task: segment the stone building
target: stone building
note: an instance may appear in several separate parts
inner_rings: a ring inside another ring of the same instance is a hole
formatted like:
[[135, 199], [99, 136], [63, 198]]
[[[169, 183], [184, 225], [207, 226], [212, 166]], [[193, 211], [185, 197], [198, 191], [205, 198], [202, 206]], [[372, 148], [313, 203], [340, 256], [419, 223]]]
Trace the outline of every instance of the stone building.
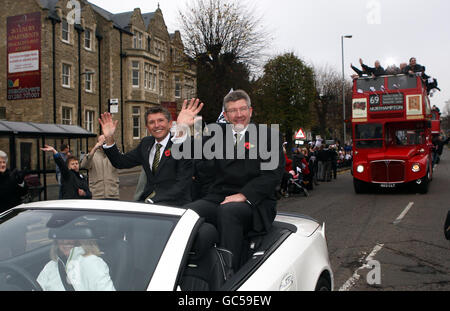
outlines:
[[[120, 149], [130, 151], [146, 134], [144, 115], [146, 108], [157, 105], [166, 105], [175, 113], [179, 110], [183, 99], [196, 96], [196, 68], [183, 52], [183, 45], [179, 31], [168, 33], [161, 9], [157, 8], [155, 12], [143, 14], [138, 8], [129, 12], [114, 14], [84, 0], [2, 0], [0, 17], [0, 120], [78, 125], [94, 133], [101, 133], [98, 121], [99, 114], [110, 109], [115, 119], [119, 120], [116, 139]], [[14, 57], [20, 58], [19, 64], [25, 66], [37, 66], [40, 83], [22, 93], [18, 91], [23, 81], [27, 81], [28, 72], [22, 72], [17, 79], [11, 73]], [[10, 48], [40, 36], [40, 61], [28, 61], [23, 54], [11, 52]], [[41, 21], [30, 26], [19, 28], [27, 23], [27, 14], [38, 13]], [[14, 19], [19, 26], [15, 30], [10, 27]], [[6, 149], [4, 140], [0, 139], [0, 149]], [[94, 146], [95, 138], [90, 138], [89, 147]], [[40, 86], [40, 94], [33, 92]], [[16, 94], [23, 94], [17, 99], [13, 99]], [[24, 94], [25, 98], [19, 99]]]

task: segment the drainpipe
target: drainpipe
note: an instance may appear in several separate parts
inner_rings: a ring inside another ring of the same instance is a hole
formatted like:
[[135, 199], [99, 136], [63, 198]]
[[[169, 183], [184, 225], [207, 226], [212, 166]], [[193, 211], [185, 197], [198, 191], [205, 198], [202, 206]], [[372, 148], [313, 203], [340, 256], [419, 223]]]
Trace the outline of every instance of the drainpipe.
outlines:
[[61, 21], [58, 16], [50, 15], [47, 17], [51, 20], [52, 26], [52, 64], [53, 64], [52, 72], [53, 78], [52, 76], [52, 81], [53, 109], [53, 123], [56, 124], [57, 122], [57, 118], [56, 97], [56, 32], [55, 27], [56, 29], [56, 24], [61, 22]]
[[[98, 83], [99, 101], [98, 105], [99, 113], [99, 117], [102, 112], [102, 93], [101, 74], [101, 44], [103, 37], [99, 34], [98, 33], [96, 34], [98, 45]], [[101, 126], [99, 123], [99, 134], [100, 136], [102, 132], [101, 128]]]
[[121, 114], [121, 134], [122, 152], [125, 153], [124, 142], [124, 107], [123, 86], [123, 59], [125, 56], [123, 53], [123, 46], [122, 31], [120, 31], [120, 90], [121, 102], [120, 100], [121, 106], [120, 110]]
[[81, 25], [77, 24], [76, 23], [75, 28], [78, 34], [78, 110], [78, 126], [82, 127], [82, 120], [81, 91], [81, 33], [84, 31]]

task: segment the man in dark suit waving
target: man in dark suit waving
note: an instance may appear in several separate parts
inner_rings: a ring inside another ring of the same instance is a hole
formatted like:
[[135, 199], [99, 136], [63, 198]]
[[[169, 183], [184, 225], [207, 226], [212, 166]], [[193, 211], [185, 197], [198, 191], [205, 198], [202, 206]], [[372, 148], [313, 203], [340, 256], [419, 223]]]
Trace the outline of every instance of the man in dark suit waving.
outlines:
[[[222, 149], [221, 155], [213, 158], [216, 177], [206, 196], [183, 207], [193, 210], [217, 227], [220, 237], [220, 246], [232, 252], [233, 267], [236, 272], [241, 264], [243, 243], [245, 236], [249, 233], [263, 234], [269, 230], [276, 214], [276, 206], [275, 187], [280, 184], [284, 166], [284, 157], [279, 133], [266, 127], [258, 127], [250, 122], [253, 110], [249, 96], [243, 90], [237, 90], [228, 94], [224, 99], [224, 116], [230, 124], [214, 125], [223, 129], [218, 131], [223, 137], [209, 136], [203, 138], [203, 146], [207, 146], [204, 141], [213, 140], [217, 142], [216, 148]], [[183, 127], [192, 125], [195, 117], [204, 105], [197, 100], [192, 99], [189, 104], [185, 101], [177, 120], [177, 132], [175, 140], [184, 135]], [[258, 152], [255, 157], [251, 156], [252, 151], [259, 151], [269, 146], [271, 159], [262, 156]], [[244, 152], [244, 157], [238, 157], [239, 144]], [[266, 167], [262, 165], [274, 159], [273, 165]], [[230, 158], [228, 154], [235, 155]]]
[[140, 165], [142, 165], [147, 177], [147, 183], [139, 201], [144, 201], [147, 203], [155, 203], [174, 206], [181, 206], [191, 201], [191, 197], [190, 193], [193, 170], [192, 159], [186, 159], [175, 160], [171, 153], [172, 142], [170, 139], [170, 134], [171, 116], [168, 110], [163, 107], [150, 107], [145, 114], [146, 127], [151, 135], [143, 138], [139, 145], [133, 150], [124, 154], [120, 153], [114, 142], [114, 134], [118, 121], [112, 119], [111, 113], [103, 113], [99, 119], [105, 139], [104, 151], [114, 167], [121, 169], [131, 168]]

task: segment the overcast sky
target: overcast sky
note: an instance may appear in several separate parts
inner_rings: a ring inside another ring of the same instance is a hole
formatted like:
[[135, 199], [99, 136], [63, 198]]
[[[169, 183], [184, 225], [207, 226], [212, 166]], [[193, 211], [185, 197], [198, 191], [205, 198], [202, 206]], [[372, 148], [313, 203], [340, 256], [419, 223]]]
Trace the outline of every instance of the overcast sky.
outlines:
[[[292, 51], [306, 62], [316, 66], [329, 65], [342, 74], [341, 35], [353, 35], [352, 39], [344, 39], [345, 75], [348, 79], [353, 72], [350, 68], [350, 62], [359, 67], [359, 58], [372, 67], [374, 62], [378, 58], [386, 69], [388, 63], [408, 62], [410, 57], [415, 56], [419, 64], [426, 66], [427, 74], [436, 78], [442, 91], [436, 93], [430, 101], [442, 109], [445, 101], [450, 99], [450, 69], [449, 62], [450, 42], [449, 38], [450, 30], [450, 1], [445, 0], [278, 0], [240, 0], [256, 10], [256, 16], [262, 16], [263, 25], [273, 38], [268, 54], [275, 55]], [[127, 12], [139, 7], [142, 13], [155, 12], [159, 1], [169, 33], [179, 28], [177, 12], [193, 0], [88, 0], [112, 13]]]

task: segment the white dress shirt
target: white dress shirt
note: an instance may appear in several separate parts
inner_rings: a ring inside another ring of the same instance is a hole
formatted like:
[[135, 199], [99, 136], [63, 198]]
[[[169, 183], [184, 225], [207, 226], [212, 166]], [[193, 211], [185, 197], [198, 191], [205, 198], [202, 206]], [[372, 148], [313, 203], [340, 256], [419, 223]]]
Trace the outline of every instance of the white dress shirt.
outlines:
[[161, 159], [167, 144], [170, 138], [170, 133], [168, 133], [166, 137], [160, 142], [158, 142], [155, 138], [155, 142], [151, 149], [149, 157], [149, 160], [150, 170], [152, 170], [153, 161], [155, 156], [156, 151], [156, 147], [158, 143], [162, 145], [162, 146], [160, 149], [160, 156], [159, 160], [161, 161]]

